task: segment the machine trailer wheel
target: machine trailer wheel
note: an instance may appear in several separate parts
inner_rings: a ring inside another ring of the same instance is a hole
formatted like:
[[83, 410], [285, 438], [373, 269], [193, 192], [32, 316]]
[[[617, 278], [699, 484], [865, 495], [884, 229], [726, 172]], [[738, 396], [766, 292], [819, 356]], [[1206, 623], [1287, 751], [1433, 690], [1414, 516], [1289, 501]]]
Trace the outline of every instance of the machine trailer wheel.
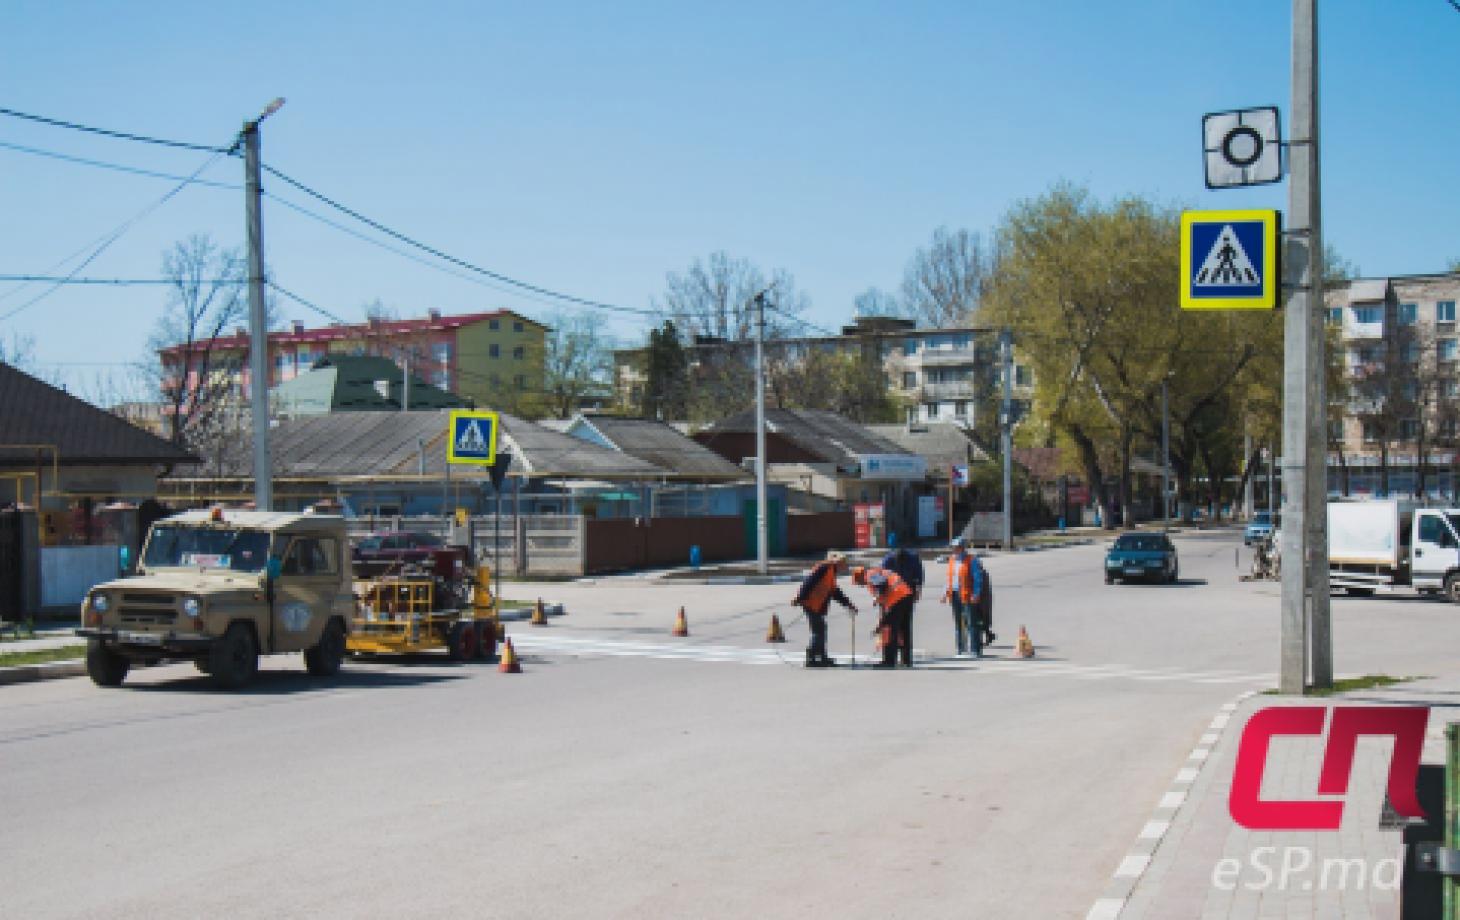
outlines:
[[215, 642], [210, 651], [209, 662], [210, 674], [217, 685], [226, 689], [234, 689], [244, 686], [255, 676], [258, 664], [258, 649], [251, 629], [243, 623], [233, 623], [228, 628], [223, 637]]
[[324, 627], [318, 644], [304, 651], [306, 667], [309, 674], [320, 677], [328, 677], [339, 673], [346, 651], [346, 640], [338, 621], [331, 620]]
[[457, 621], [451, 625], [448, 635], [448, 650], [450, 659], [454, 661], [469, 661], [476, 655], [478, 635], [474, 624], [468, 621]]
[[1460, 574], [1452, 573], [1445, 578], [1444, 585], [1444, 592], [1447, 599], [1455, 603], [1460, 603]]
[[86, 657], [87, 673], [96, 685], [104, 687], [116, 687], [122, 684], [130, 670], [130, 663], [127, 658], [111, 650], [100, 639], [89, 639]]
[[495, 624], [492, 620], [484, 620], [475, 622], [477, 637], [477, 657], [482, 660], [491, 661], [496, 659], [497, 651], [497, 636]]

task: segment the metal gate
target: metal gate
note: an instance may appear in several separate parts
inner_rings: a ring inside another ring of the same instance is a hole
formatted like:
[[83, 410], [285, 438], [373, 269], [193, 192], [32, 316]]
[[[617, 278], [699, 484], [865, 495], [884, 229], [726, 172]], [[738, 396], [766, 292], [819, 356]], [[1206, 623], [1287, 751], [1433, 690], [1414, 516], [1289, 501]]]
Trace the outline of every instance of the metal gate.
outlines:
[[20, 511], [0, 511], [0, 619], [13, 622], [24, 618], [23, 593], [24, 556], [23, 529], [24, 516]]

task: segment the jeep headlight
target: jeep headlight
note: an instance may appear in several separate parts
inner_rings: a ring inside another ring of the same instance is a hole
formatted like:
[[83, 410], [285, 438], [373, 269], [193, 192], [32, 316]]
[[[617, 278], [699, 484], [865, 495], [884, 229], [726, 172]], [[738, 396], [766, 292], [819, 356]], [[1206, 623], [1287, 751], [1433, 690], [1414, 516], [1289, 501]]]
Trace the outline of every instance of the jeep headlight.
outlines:
[[200, 600], [195, 597], [188, 597], [183, 600], [182, 609], [186, 616], [192, 618], [196, 618], [201, 615], [202, 607]]
[[98, 592], [90, 596], [90, 604], [91, 610], [97, 613], [106, 613], [109, 608], [109, 599], [105, 593]]

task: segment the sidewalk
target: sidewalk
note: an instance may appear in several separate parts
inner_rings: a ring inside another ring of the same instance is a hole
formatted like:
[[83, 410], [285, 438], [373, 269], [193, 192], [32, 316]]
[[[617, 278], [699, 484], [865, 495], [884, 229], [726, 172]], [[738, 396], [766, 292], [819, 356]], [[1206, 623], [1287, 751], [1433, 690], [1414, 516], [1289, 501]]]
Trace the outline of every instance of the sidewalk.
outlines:
[[[1237, 825], [1230, 816], [1229, 801], [1238, 743], [1249, 716], [1268, 706], [1388, 705], [1431, 706], [1422, 764], [1444, 764], [1444, 724], [1460, 719], [1460, 677], [1418, 681], [1326, 698], [1305, 698], [1253, 695], [1228, 703], [1214, 717], [1113, 876], [1106, 892], [1088, 913], [1087, 920], [1163, 920], [1167, 918], [1398, 918], [1400, 914], [1400, 868], [1403, 864], [1403, 830], [1392, 814], [1381, 828], [1391, 744], [1388, 738], [1360, 737], [1339, 831], [1311, 832], [1250, 831]], [[1314, 800], [1327, 736], [1274, 737], [1270, 745], [1262, 790], [1262, 799]]]

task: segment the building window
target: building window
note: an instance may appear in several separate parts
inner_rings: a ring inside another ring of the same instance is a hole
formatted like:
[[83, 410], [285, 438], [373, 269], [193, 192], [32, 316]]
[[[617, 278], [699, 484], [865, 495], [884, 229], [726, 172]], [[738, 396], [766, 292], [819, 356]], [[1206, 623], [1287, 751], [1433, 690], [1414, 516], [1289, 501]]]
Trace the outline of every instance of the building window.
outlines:
[[1455, 322], [1455, 301], [1439, 301], [1436, 306], [1436, 321], [1442, 323], [1451, 323]]
[[513, 358], [519, 360], [525, 358], [525, 347], [520, 345], [513, 348]]
[[433, 356], [438, 364], [445, 366], [450, 364], [452, 347], [450, 343], [437, 343], [432, 346]]
[[498, 330], [500, 327], [500, 323], [498, 319], [490, 319], [489, 322], [489, 330]]
[[968, 414], [968, 403], [964, 400], [958, 400], [954, 402], [954, 413], [955, 417], [966, 418]]
[[903, 343], [903, 352], [904, 356], [912, 356], [916, 354], [918, 350], [918, 339], [914, 338], [906, 338]]
[[1419, 422], [1415, 419], [1405, 419], [1401, 421], [1400, 432], [1400, 439], [1406, 441], [1413, 441], [1418, 439], [1419, 433]]
[[449, 372], [445, 370], [439, 370], [432, 373], [431, 378], [432, 385], [443, 390], [448, 390], [450, 387]]
[[1332, 308], [1328, 310], [1328, 321], [1330, 325], [1338, 326], [1342, 324], [1342, 308]]
[[940, 405], [938, 402], [930, 402], [924, 404], [924, 414], [926, 419], [930, 420], [934, 420], [938, 418]]
[[1400, 359], [1403, 364], [1412, 364], [1418, 361], [1418, 344], [1411, 342], [1403, 345], [1400, 350]]
[[1455, 360], [1457, 353], [1457, 341], [1454, 339], [1440, 339], [1437, 344], [1437, 353], [1439, 361], [1450, 361]]
[[917, 372], [903, 372], [902, 379], [902, 386], [905, 390], [917, 387]]
[[1362, 437], [1365, 442], [1375, 442], [1379, 440], [1379, 427], [1376, 421], [1366, 420], [1362, 424]]
[[1377, 306], [1369, 306], [1365, 307], [1353, 307], [1355, 324], [1366, 325], [1379, 324], [1382, 320], [1382, 315], [1381, 308]]
[[513, 331], [520, 333], [524, 331], [524, 324], [520, 321], [514, 321], [513, 326]]
[[527, 390], [527, 379], [525, 375], [519, 375], [521, 374], [515, 376], [514, 380], [517, 390]]
[[1344, 438], [1344, 424], [1342, 420], [1330, 420], [1328, 424], [1328, 436], [1331, 441], [1342, 441]]
[[1399, 305], [1398, 320], [1401, 325], [1412, 325], [1416, 323], [1417, 319], [1417, 304], [1413, 303], [1403, 303]]
[[1444, 380], [1443, 389], [1443, 396], [1447, 399], [1453, 400], [1460, 396], [1460, 381], [1452, 380]]
[[490, 344], [488, 353], [490, 358], [500, 358], [500, 346], [497, 344]]
[[1023, 365], [1016, 365], [1014, 369], [1015, 385], [1022, 387], [1029, 386], [1032, 382], [1032, 374], [1029, 368]]

